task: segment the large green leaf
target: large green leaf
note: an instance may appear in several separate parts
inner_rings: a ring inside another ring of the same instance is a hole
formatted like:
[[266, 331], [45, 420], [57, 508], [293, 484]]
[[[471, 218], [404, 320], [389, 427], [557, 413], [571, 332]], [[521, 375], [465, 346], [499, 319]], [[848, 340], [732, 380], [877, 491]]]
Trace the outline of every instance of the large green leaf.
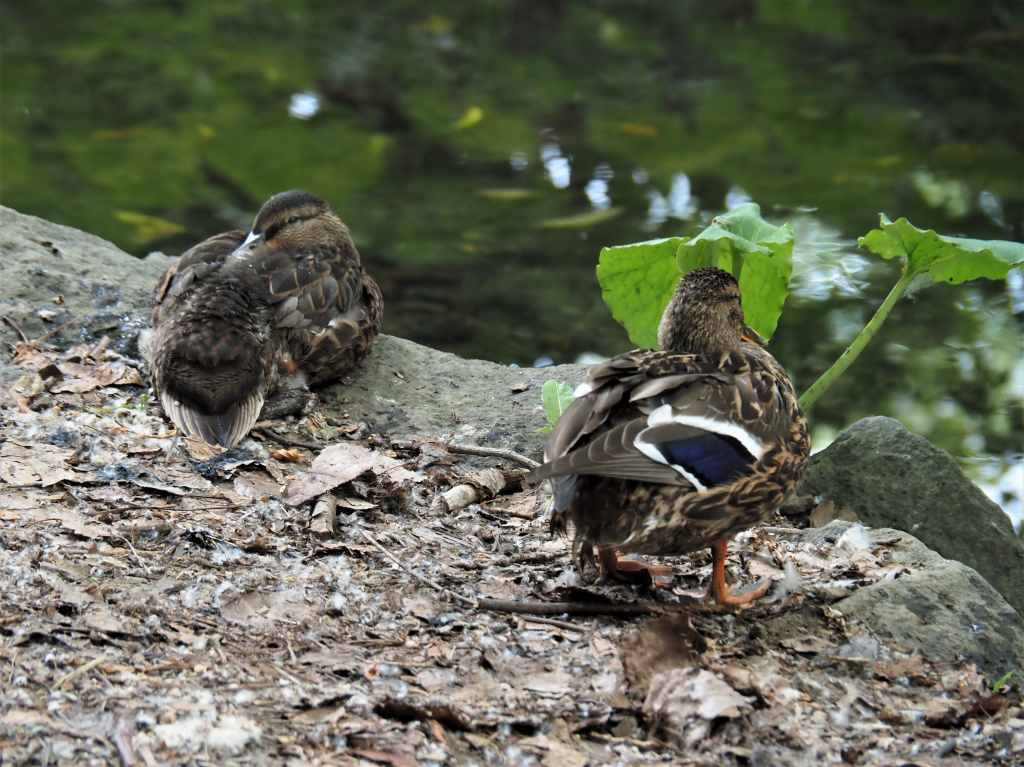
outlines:
[[702, 266], [716, 266], [733, 274], [738, 279], [746, 323], [768, 340], [774, 332], [788, 293], [788, 286], [792, 269], [793, 231], [790, 225], [775, 226], [761, 219], [759, 206], [749, 202], [715, 218], [710, 225], [698, 235], [680, 245], [677, 258], [679, 269], [684, 273]]
[[605, 247], [601, 251], [597, 268], [597, 278], [602, 290], [602, 295], [614, 318], [625, 327], [632, 342], [640, 347], [653, 347], [657, 345], [657, 330], [661, 315], [668, 303], [681, 276], [676, 261], [677, 250], [687, 238], [674, 237], [620, 246]]
[[938, 235], [934, 230], [922, 230], [915, 227], [904, 217], [891, 222], [885, 214], [880, 214], [880, 228], [872, 230], [858, 240], [859, 245], [886, 259], [900, 258], [904, 260], [911, 276], [927, 275], [933, 282], [949, 282], [955, 284], [979, 278], [998, 279], [1005, 278], [1010, 269], [1024, 264], [1024, 244], [997, 240], [987, 241]]

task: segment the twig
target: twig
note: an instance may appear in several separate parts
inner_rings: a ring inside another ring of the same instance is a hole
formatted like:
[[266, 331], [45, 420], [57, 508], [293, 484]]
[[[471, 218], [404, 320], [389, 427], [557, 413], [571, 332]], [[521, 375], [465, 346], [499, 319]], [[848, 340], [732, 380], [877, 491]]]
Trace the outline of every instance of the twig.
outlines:
[[19, 325], [12, 319], [5, 315], [1, 318], [6, 324], [14, 330], [19, 337], [22, 343], [30, 343], [30, 342], [26, 335]]
[[476, 599], [464, 596], [412, 570], [386, 549], [364, 529], [356, 526], [355, 530], [366, 540], [403, 571], [418, 581], [475, 609], [531, 615], [610, 615], [624, 617], [629, 617], [678, 611], [686, 605], [680, 604], [674, 610], [669, 606], [651, 602], [629, 604], [588, 602], [553, 602], [502, 600], [480, 597]]
[[35, 343], [41, 343], [60, 333], [65, 329], [70, 326], [77, 323], [77, 319], [73, 318], [50, 330], [32, 341]]
[[529, 617], [521, 619], [526, 622], [553, 626], [578, 633], [583, 629], [580, 625], [567, 621], [532, 615]]
[[510, 449], [499, 448], [451, 443], [440, 443], [450, 452], [462, 454], [502, 458], [517, 462], [532, 469], [541, 465], [540, 463], [530, 458]]
[[141, 558], [138, 552], [128, 536], [119, 533], [119, 537], [125, 541], [135, 559], [144, 570], [147, 575], [151, 574], [151, 570]]
[[553, 602], [502, 600], [486, 598], [479, 598], [477, 606], [481, 609], [500, 612], [535, 615], [608, 615], [628, 617], [669, 612], [669, 606], [649, 602], [627, 604], [617, 603], [582, 602]]
[[134, 751], [132, 740], [132, 725], [127, 719], [122, 718], [117, 721], [114, 727], [111, 740], [114, 744], [123, 767], [135, 767], [138, 761]]
[[462, 595], [445, 587], [430, 579], [420, 575], [413, 571], [379, 543], [370, 534], [360, 527], [354, 528], [363, 538], [377, 549], [402, 570], [412, 577], [442, 593], [446, 593], [462, 603], [472, 607], [478, 607], [478, 601]]
[[108, 657], [101, 655], [85, 663], [67, 674], [58, 681], [52, 688], [53, 691], [59, 690], [71, 681], [87, 673], [99, 665], [108, 661]]

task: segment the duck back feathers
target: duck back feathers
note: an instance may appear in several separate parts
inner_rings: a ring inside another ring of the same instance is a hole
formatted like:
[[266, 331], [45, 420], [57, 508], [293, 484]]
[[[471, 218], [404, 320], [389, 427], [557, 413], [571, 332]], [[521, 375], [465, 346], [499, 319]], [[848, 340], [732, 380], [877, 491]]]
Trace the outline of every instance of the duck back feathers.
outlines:
[[349, 372], [367, 353], [380, 328], [384, 304], [377, 284], [366, 272], [346, 227], [323, 202], [309, 194], [292, 192], [272, 198], [260, 212], [249, 235], [239, 230], [218, 234], [194, 246], [168, 269], [156, 290], [150, 356], [154, 384], [168, 415], [183, 432], [226, 447], [236, 443], [254, 426], [265, 400], [288, 378], [309, 385], [325, 384]]
[[809, 438], [791, 381], [771, 354], [757, 342], [744, 340], [732, 351], [715, 354], [633, 350], [594, 367], [552, 433], [545, 452], [546, 463], [532, 473], [531, 480], [551, 479], [554, 491], [553, 528], [562, 529], [571, 521], [577, 532], [576, 555], [585, 558], [588, 544], [611, 545], [622, 551], [661, 554], [684, 554], [752, 525], [774, 511], [802, 473], [809, 451]]

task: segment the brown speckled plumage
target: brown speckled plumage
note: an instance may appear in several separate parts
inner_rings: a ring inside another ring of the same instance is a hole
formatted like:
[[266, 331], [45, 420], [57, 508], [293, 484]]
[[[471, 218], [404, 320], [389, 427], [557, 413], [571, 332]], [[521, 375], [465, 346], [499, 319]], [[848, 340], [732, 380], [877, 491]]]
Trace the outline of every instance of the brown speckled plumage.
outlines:
[[168, 415], [183, 433], [223, 446], [235, 445], [251, 429], [268, 397], [288, 386], [313, 386], [341, 378], [366, 355], [381, 326], [383, 303], [379, 287], [364, 269], [346, 226], [323, 200], [298, 190], [274, 195], [261, 209], [248, 236], [239, 230], [220, 233], [192, 247], [166, 272], [156, 290], [152, 335], [147, 345], [154, 385]]
[[[546, 447], [546, 463], [534, 472], [533, 479], [551, 478], [555, 493], [554, 528], [575, 527], [574, 558], [583, 571], [594, 563], [594, 547], [608, 547], [624, 553], [679, 555], [721, 542], [767, 518], [778, 507], [802, 474], [810, 449], [807, 428], [792, 385], [784, 370], [744, 324], [737, 285], [729, 274], [709, 267], [687, 274], [666, 310], [658, 335], [663, 350], [633, 350], [592, 368], [585, 388], [558, 422]], [[704, 452], [722, 460], [698, 471]]]

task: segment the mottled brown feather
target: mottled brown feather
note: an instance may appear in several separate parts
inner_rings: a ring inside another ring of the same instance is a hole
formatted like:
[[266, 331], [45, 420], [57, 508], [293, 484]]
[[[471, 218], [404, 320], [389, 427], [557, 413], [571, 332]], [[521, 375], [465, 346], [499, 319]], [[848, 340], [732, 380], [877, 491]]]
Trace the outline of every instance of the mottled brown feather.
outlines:
[[[298, 371], [309, 385], [319, 385], [342, 377], [366, 355], [381, 326], [383, 303], [379, 288], [363, 268], [359, 254], [344, 224], [323, 202], [306, 193], [290, 192], [272, 197], [258, 213], [252, 232], [260, 236], [252, 245], [239, 249], [247, 235], [240, 231], [224, 232], [195, 245], [168, 269], [156, 288], [150, 356], [154, 385], [181, 431], [215, 442], [235, 444], [259, 417], [247, 403], [258, 399], [260, 404], [281, 386], [283, 377]], [[238, 422], [243, 418], [249, 425], [243, 429]]]
[[[545, 450], [546, 463], [532, 473], [531, 480], [551, 479], [555, 493], [552, 528], [575, 527], [574, 554], [580, 568], [592, 566], [594, 545], [613, 547], [620, 551], [663, 555], [686, 554], [754, 525], [772, 513], [799, 479], [811, 449], [807, 429], [793, 386], [784, 370], [742, 321], [734, 279], [704, 272], [701, 285], [682, 282], [663, 320], [660, 336], [673, 345], [665, 350], [633, 350], [592, 368], [588, 377], [589, 392], [575, 399], [554, 428]], [[762, 454], [728, 481], [699, 490], [672, 467], [655, 461], [637, 449], [635, 440], [641, 432], [653, 442], [683, 439], [704, 431], [691, 424], [648, 425], [649, 414], [668, 404], [673, 415], [706, 418], [735, 425], [762, 446]], [[735, 300], [714, 315], [723, 295]], [[704, 300], [702, 290], [718, 291]]]

